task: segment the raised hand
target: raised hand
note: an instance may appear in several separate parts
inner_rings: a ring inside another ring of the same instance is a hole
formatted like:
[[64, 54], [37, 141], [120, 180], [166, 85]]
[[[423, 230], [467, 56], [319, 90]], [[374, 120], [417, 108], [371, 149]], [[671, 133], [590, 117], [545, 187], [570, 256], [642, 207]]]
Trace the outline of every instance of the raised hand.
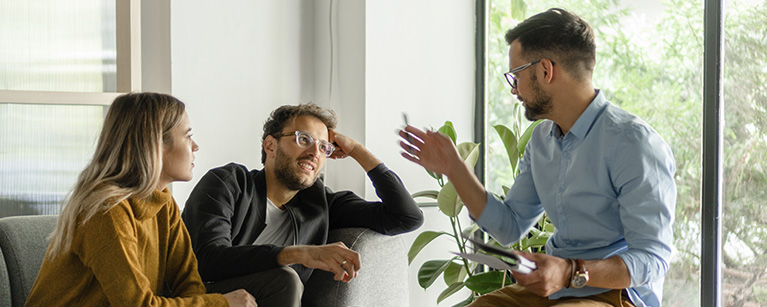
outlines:
[[357, 146], [362, 146], [358, 142], [353, 139], [346, 136], [338, 132], [333, 129], [329, 129], [328, 132], [329, 138], [329, 142], [333, 143], [336, 147], [336, 149], [330, 157], [332, 159], [341, 159], [351, 155]]
[[356, 160], [365, 171], [369, 171], [381, 163], [381, 161], [379, 160], [362, 145], [355, 140], [338, 132], [333, 129], [328, 129], [329, 141], [335, 144], [336, 149], [330, 157], [332, 159], [341, 159], [349, 156]]
[[463, 162], [455, 146], [450, 138], [445, 135], [438, 132], [428, 131], [423, 131], [408, 125], [404, 130], [400, 130], [399, 134], [402, 139], [400, 143], [401, 148], [405, 151], [401, 153], [404, 158], [422, 166], [432, 172], [450, 176], [449, 172], [454, 169], [458, 164]]

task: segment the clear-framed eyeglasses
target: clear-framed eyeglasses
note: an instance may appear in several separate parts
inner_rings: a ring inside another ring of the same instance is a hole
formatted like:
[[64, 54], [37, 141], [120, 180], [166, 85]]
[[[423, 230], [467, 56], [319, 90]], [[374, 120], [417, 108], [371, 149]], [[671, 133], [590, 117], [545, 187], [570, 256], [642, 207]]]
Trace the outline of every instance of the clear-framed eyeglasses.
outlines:
[[335, 146], [328, 141], [315, 139], [312, 135], [307, 132], [301, 131], [294, 131], [294, 132], [272, 135], [277, 138], [288, 136], [295, 135], [297, 145], [298, 145], [302, 148], [307, 148], [317, 143], [321, 152], [324, 152], [327, 157], [331, 156], [335, 150]]
[[[535, 64], [539, 63], [543, 59], [539, 59], [528, 63], [512, 69], [504, 74], [505, 77], [510, 86], [514, 89], [518, 88], [517, 87], [517, 81], [515, 76], [513, 75], [516, 73], [524, 70]], [[557, 64], [555, 62], [551, 61], [552, 65], [553, 65]]]

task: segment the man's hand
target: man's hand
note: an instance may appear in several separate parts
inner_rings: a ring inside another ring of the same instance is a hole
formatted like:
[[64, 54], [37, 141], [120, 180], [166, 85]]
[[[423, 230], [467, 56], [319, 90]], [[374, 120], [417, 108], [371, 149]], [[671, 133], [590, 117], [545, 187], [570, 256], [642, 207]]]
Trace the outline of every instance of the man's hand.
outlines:
[[399, 134], [402, 139], [399, 144], [404, 151], [401, 155], [408, 160], [420, 165], [431, 172], [439, 174], [444, 174], [450, 177], [449, 171], [459, 165], [463, 162], [455, 146], [450, 138], [438, 132], [428, 131], [424, 132], [412, 126], [406, 126], [404, 130], [400, 130]]
[[330, 158], [335, 159], [341, 159], [346, 157], [352, 154], [358, 146], [363, 146], [353, 139], [346, 136], [338, 132], [333, 129], [329, 129], [328, 132], [329, 138], [329, 142], [333, 143], [336, 148]]
[[518, 253], [522, 256], [536, 263], [537, 269], [530, 274], [513, 273], [514, 277], [519, 285], [524, 287], [533, 293], [541, 296], [546, 297], [558, 291], [568, 285], [571, 274], [571, 263], [566, 259], [560, 258], [539, 253]]
[[365, 171], [366, 173], [382, 163], [362, 145], [353, 139], [338, 132], [333, 129], [329, 129], [328, 132], [329, 138], [329, 142], [333, 143], [336, 149], [329, 158], [334, 159], [342, 159], [349, 156], [356, 160]]
[[239, 289], [234, 291], [224, 294], [224, 296], [227, 300], [230, 307], [257, 307], [257, 304], [253, 296], [243, 289]]
[[466, 206], [471, 216], [476, 219], [480, 217], [487, 202], [487, 195], [482, 184], [466, 163], [462, 159], [451, 139], [442, 133], [430, 131], [425, 132], [408, 125], [404, 130], [400, 130], [399, 134], [402, 139], [399, 144], [404, 151], [400, 154], [405, 158], [417, 164], [434, 173], [446, 175], [453, 184], [459, 196]]
[[358, 272], [361, 267], [361, 263], [359, 254], [345, 246], [343, 242], [337, 242], [331, 244], [315, 246], [310, 245], [288, 246], [284, 248], [278, 255], [277, 260], [280, 265], [286, 265], [298, 263], [310, 268], [318, 269], [330, 272], [334, 274], [334, 279], [341, 281], [348, 282], [352, 279], [357, 276]]

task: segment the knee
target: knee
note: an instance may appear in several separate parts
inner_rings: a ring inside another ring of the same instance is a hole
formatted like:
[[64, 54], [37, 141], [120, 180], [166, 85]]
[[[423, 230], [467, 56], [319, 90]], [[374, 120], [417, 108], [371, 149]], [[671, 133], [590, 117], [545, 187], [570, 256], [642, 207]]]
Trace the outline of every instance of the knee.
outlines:
[[291, 292], [298, 293], [303, 293], [304, 289], [304, 286], [299, 276], [295, 270], [289, 267], [281, 267], [275, 270], [274, 279], [269, 283], [273, 283], [277, 287], [284, 289]]

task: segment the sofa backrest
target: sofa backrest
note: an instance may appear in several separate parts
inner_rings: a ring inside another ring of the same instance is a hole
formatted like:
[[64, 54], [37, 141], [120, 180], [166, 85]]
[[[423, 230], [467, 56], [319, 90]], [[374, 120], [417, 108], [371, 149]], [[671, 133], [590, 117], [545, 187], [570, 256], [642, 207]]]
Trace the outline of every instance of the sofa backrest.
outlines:
[[[10, 290], [10, 303], [0, 300], [0, 306], [23, 306], [37, 276], [49, 244], [47, 237], [55, 227], [58, 216], [52, 215], [40, 215], [36, 216], [23, 216], [0, 218], [0, 250], [4, 259], [4, 263], [7, 274], [7, 286]], [[0, 287], [6, 287], [3, 282], [0, 276]], [[4, 289], [0, 289], [0, 293], [6, 293]]]

